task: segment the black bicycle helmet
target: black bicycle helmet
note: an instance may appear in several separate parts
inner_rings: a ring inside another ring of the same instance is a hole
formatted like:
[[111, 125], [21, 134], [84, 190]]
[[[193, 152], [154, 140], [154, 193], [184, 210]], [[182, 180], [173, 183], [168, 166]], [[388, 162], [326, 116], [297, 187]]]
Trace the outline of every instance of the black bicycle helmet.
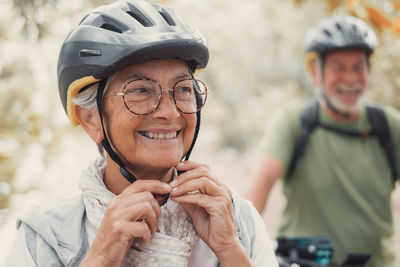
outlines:
[[209, 54], [205, 39], [200, 33], [177, 18], [172, 11], [160, 5], [143, 1], [128, 1], [124, 0], [95, 9], [83, 18], [78, 27], [70, 32], [63, 44], [60, 52], [57, 72], [60, 98], [69, 118], [74, 125], [78, 124], [73, 111], [71, 100], [81, 89], [88, 85], [106, 78], [111, 74], [128, 65], [140, 63], [154, 59], [167, 59], [174, 58], [184, 60], [193, 71], [199, 68], [203, 68], [207, 65]]
[[367, 55], [371, 54], [378, 43], [378, 39], [373, 29], [360, 19], [352, 16], [337, 15], [335, 16], [321, 20], [315, 27], [308, 31], [305, 38], [305, 48], [307, 52], [314, 52], [320, 55], [324, 55], [328, 52], [336, 50], [352, 48], [364, 49]]

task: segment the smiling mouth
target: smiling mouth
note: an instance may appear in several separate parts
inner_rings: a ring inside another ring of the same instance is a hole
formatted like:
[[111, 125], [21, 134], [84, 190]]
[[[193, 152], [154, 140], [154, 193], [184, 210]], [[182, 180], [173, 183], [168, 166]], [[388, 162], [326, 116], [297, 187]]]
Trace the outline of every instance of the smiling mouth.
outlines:
[[152, 139], [164, 140], [173, 139], [178, 135], [180, 131], [175, 131], [162, 133], [158, 133], [146, 131], [139, 131], [139, 134], [147, 138]]
[[356, 95], [361, 93], [361, 90], [358, 89], [354, 90], [349, 90], [337, 89], [337, 91], [339, 94], [352, 95]]
[[354, 84], [340, 83], [342, 84], [338, 84], [335, 89], [336, 89], [336, 93], [345, 96], [355, 96], [361, 94], [362, 90], [362, 85], [358, 83]]

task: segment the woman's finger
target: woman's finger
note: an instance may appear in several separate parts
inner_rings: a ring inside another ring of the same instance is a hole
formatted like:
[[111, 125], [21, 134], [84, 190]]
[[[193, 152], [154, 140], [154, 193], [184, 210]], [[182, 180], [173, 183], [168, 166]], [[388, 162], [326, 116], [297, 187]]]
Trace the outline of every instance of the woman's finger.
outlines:
[[179, 170], [181, 170], [183, 171], [200, 167], [203, 167], [207, 169], [210, 169], [208, 165], [204, 163], [197, 162], [197, 161], [188, 160], [186, 161], [181, 162], [175, 167]]
[[[151, 233], [155, 233], [157, 221], [158, 216], [151, 203], [147, 201], [138, 202], [131, 205], [127, 207], [122, 207], [122, 208], [118, 206], [118, 201], [113, 201], [115, 202], [111, 202], [105, 214], [103, 221], [109, 222], [108, 224], [111, 231], [115, 231], [119, 232], [119, 228], [129, 222], [140, 221], [140, 222], [144, 221], [149, 227]], [[123, 233], [124, 231], [120, 232]]]
[[223, 193], [224, 193], [224, 188], [219, 187], [219, 186], [209, 179], [205, 177], [201, 177], [196, 179], [191, 180], [187, 180], [187, 181], [179, 184], [178, 186], [174, 187], [170, 194], [172, 196], [178, 196], [196, 191], [213, 196], [217, 196]]
[[131, 222], [127, 223], [123, 226], [125, 231], [129, 233], [129, 240], [133, 240], [135, 238], [142, 238], [146, 243], [150, 241], [151, 240], [152, 232], [147, 223], [143, 221], [139, 221], [135, 222]]
[[156, 213], [157, 217], [159, 217], [161, 210], [160, 212], [160, 207], [157, 201], [152, 193], [148, 191], [144, 191], [146, 192], [140, 192], [126, 196], [122, 198], [118, 196], [113, 200], [118, 199], [118, 204], [116, 204], [120, 207], [128, 207], [134, 205], [135, 203], [147, 201], [151, 204], [153, 208]]
[[135, 214], [130, 218], [135, 221], [145, 222], [148, 226], [151, 232], [151, 234], [154, 234], [156, 230], [157, 223], [157, 219], [158, 217], [150, 202], [140, 202], [131, 207], [133, 212], [134, 210], [136, 214]]
[[228, 194], [224, 194], [216, 197], [205, 194], [197, 193], [199, 194], [188, 194], [177, 196], [172, 196], [171, 194], [171, 199], [174, 201], [179, 203], [192, 204], [199, 206], [203, 208], [210, 214], [214, 213], [214, 211], [222, 211], [220, 210], [232, 211], [232, 205], [230, 200]]
[[222, 185], [220, 182], [210, 170], [206, 165], [189, 161], [185, 161], [183, 166], [180, 170], [185, 171], [179, 175], [175, 180], [170, 183], [170, 186], [174, 187], [180, 184], [189, 180], [194, 179], [201, 177], [206, 177], [211, 180], [216, 184], [218, 185]]
[[119, 197], [123, 198], [135, 193], [147, 191], [151, 192], [154, 194], [161, 194], [159, 195], [171, 193], [170, 192], [171, 190], [171, 186], [166, 183], [156, 180], [137, 180], [122, 191], [119, 195]]

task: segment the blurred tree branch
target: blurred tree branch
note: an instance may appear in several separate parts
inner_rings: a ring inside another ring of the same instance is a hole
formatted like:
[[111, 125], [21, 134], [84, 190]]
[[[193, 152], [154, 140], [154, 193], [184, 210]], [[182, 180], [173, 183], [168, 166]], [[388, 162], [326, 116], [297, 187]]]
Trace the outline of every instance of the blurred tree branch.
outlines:
[[44, 8], [50, 6], [55, 7], [57, 0], [13, 0], [13, 6], [17, 14], [23, 21], [23, 30], [26, 37], [30, 37], [36, 39], [40, 39], [45, 33], [48, 26], [45, 19], [44, 14]]
[[[326, 0], [327, 9], [326, 10], [327, 14], [331, 14], [341, 7], [345, 7], [350, 15], [358, 17], [362, 19], [373, 26], [380, 33], [386, 29], [390, 29], [394, 34], [398, 35], [400, 26], [400, 2], [395, 0], [369, 0]], [[293, 0], [293, 3], [299, 6], [308, 0]]]

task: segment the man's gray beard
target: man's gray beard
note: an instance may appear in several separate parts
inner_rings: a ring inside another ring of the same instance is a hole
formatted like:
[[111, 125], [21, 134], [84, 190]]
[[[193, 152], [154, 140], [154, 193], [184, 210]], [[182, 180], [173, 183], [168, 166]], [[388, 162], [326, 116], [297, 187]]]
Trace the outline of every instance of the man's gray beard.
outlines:
[[330, 100], [332, 105], [341, 112], [346, 113], [352, 114], [359, 113], [364, 105], [365, 105], [365, 99], [366, 99], [365, 95], [366, 95], [364, 91], [360, 97], [359, 97], [357, 101], [354, 105], [350, 105], [343, 103], [340, 99], [335, 96], [332, 96], [328, 99]]
[[[348, 105], [342, 102], [339, 98], [335, 96], [332, 96], [328, 97], [325, 93], [325, 95], [333, 106], [335, 108], [339, 111], [343, 113], [353, 114], [358, 113], [359, 113], [366, 102], [366, 90], [365, 90], [354, 105]], [[322, 94], [324, 94], [325, 90], [323, 86], [320, 86], [316, 89], [320, 91], [319, 92], [320, 98], [323, 99]]]

